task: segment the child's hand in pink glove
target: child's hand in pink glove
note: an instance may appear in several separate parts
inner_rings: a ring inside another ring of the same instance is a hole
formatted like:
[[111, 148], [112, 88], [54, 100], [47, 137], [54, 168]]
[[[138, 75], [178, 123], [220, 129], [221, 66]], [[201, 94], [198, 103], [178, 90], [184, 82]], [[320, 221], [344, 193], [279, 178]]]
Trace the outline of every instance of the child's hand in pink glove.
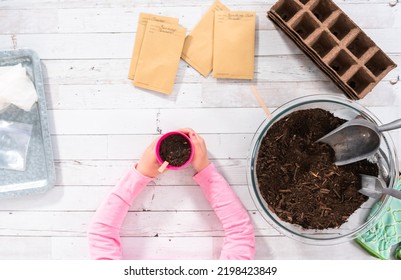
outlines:
[[159, 175], [160, 173], [158, 170], [160, 166], [159, 162], [157, 161], [156, 154], [156, 144], [160, 136], [156, 138], [155, 138], [151, 144], [147, 147], [138, 163], [136, 168], [142, 175], [153, 178]]
[[194, 155], [192, 160], [192, 164], [197, 173], [201, 171], [209, 165], [209, 161], [208, 158], [206, 145], [204, 139], [196, 133], [193, 129], [189, 128], [183, 128], [179, 130], [188, 135], [190, 139], [192, 142], [194, 149]]

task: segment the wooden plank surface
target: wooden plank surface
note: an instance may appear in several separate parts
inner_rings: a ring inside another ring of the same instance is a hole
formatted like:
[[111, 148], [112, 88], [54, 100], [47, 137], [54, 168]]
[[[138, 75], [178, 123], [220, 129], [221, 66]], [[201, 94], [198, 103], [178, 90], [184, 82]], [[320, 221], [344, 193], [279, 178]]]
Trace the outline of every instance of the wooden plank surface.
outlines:
[[[139, 12], [145, 12], [177, 17], [190, 32], [212, 1], [173, 0], [168, 1], [148, 0], [67, 0], [2, 0], [0, 4], [0, 49], [30, 48], [36, 51], [42, 60], [49, 119], [57, 176], [56, 186], [45, 194], [2, 200], [0, 204], [0, 259], [88, 259], [86, 232], [88, 223], [99, 204], [118, 179], [139, 159], [143, 151], [156, 135], [181, 127], [192, 127], [205, 137], [211, 159], [232, 186], [248, 211], [256, 228], [256, 259], [373, 259], [353, 241], [329, 247], [310, 246], [291, 239], [281, 234], [265, 221], [257, 209], [248, 190], [248, 158], [253, 136], [265, 116], [251, 93], [250, 85], [256, 85], [268, 107], [273, 110], [292, 99], [306, 95], [325, 94], [344, 96], [341, 92], [284, 33], [277, 29], [265, 15], [275, 1], [262, 1], [222, 0], [232, 10], [256, 10], [257, 24], [255, 58], [255, 77], [253, 81], [226, 80], [218, 81], [212, 77], [204, 78], [184, 62], [180, 62], [173, 94], [168, 96], [135, 88], [127, 78]], [[146, 258], [218, 259], [223, 239], [222, 227], [192, 177], [194, 172], [190, 166], [184, 170], [163, 174], [146, 188], [131, 208], [122, 231], [122, 239], [126, 257], [135, 259]], [[401, 52], [399, 40], [401, 33], [401, 5], [390, 6], [388, 0], [337, 0], [338, 5], [400, 66]], [[360, 104], [366, 106], [384, 123], [401, 117], [401, 82], [397, 82], [401, 72], [399, 66], [387, 75]], [[401, 133], [394, 130], [391, 134], [398, 149], [401, 142]]]

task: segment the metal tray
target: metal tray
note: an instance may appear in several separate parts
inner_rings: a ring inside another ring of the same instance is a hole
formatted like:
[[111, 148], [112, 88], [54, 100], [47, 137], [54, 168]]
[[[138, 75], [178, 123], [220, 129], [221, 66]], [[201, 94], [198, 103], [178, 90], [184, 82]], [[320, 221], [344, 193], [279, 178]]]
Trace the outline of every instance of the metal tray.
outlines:
[[11, 197], [36, 193], [44, 192], [53, 187], [56, 179], [51, 142], [48, 125], [47, 114], [42, 72], [39, 58], [35, 52], [31, 50], [11, 50], [9, 51], [0, 51], [0, 67], [16, 65], [20, 63], [26, 68], [28, 75], [34, 83], [38, 96], [38, 101], [34, 104], [29, 112], [24, 111], [13, 105], [11, 105], [2, 111], [0, 111], [0, 119], [11, 121], [26, 123], [33, 125], [31, 137], [27, 155], [25, 171], [19, 171], [0, 169], [0, 198]]

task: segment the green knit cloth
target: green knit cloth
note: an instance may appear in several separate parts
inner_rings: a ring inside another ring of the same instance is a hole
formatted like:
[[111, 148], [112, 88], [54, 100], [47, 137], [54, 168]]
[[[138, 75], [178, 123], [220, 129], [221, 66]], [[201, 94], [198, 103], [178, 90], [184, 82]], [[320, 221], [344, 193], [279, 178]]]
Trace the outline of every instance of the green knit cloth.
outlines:
[[[382, 259], [390, 259], [391, 249], [395, 244], [401, 243], [401, 200], [391, 197], [389, 205], [385, 212], [376, 225], [356, 239], [355, 241], [375, 257]], [[401, 259], [401, 246], [399, 246], [395, 251], [394, 257], [397, 259]], [[376, 209], [380, 206], [380, 201], [374, 205], [370, 213], [374, 213]], [[401, 190], [401, 181], [399, 181], [396, 188]]]

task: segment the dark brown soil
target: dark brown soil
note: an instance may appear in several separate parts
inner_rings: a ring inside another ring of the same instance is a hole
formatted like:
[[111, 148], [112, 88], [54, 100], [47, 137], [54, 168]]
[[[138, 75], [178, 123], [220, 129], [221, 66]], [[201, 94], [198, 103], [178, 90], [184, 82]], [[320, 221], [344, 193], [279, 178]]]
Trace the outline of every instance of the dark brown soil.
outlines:
[[161, 157], [163, 161], [169, 162], [169, 165], [178, 167], [186, 163], [190, 157], [191, 152], [191, 148], [190, 144], [187, 139], [183, 136], [178, 134], [174, 134], [165, 138], [160, 144], [159, 152]]
[[314, 142], [346, 121], [335, 117], [330, 112], [319, 109], [309, 109], [297, 111], [280, 120], [273, 125], [261, 143], [256, 168], [256, 172], [261, 192], [270, 209], [276, 213], [282, 220], [299, 225], [307, 229], [317, 229], [336, 228], [342, 225], [356, 209], [360, 207], [368, 198], [357, 191], [361, 188], [359, 174], [378, 175], [378, 166], [366, 160], [343, 166], [335, 166], [334, 161], [334, 152], [328, 144]]

